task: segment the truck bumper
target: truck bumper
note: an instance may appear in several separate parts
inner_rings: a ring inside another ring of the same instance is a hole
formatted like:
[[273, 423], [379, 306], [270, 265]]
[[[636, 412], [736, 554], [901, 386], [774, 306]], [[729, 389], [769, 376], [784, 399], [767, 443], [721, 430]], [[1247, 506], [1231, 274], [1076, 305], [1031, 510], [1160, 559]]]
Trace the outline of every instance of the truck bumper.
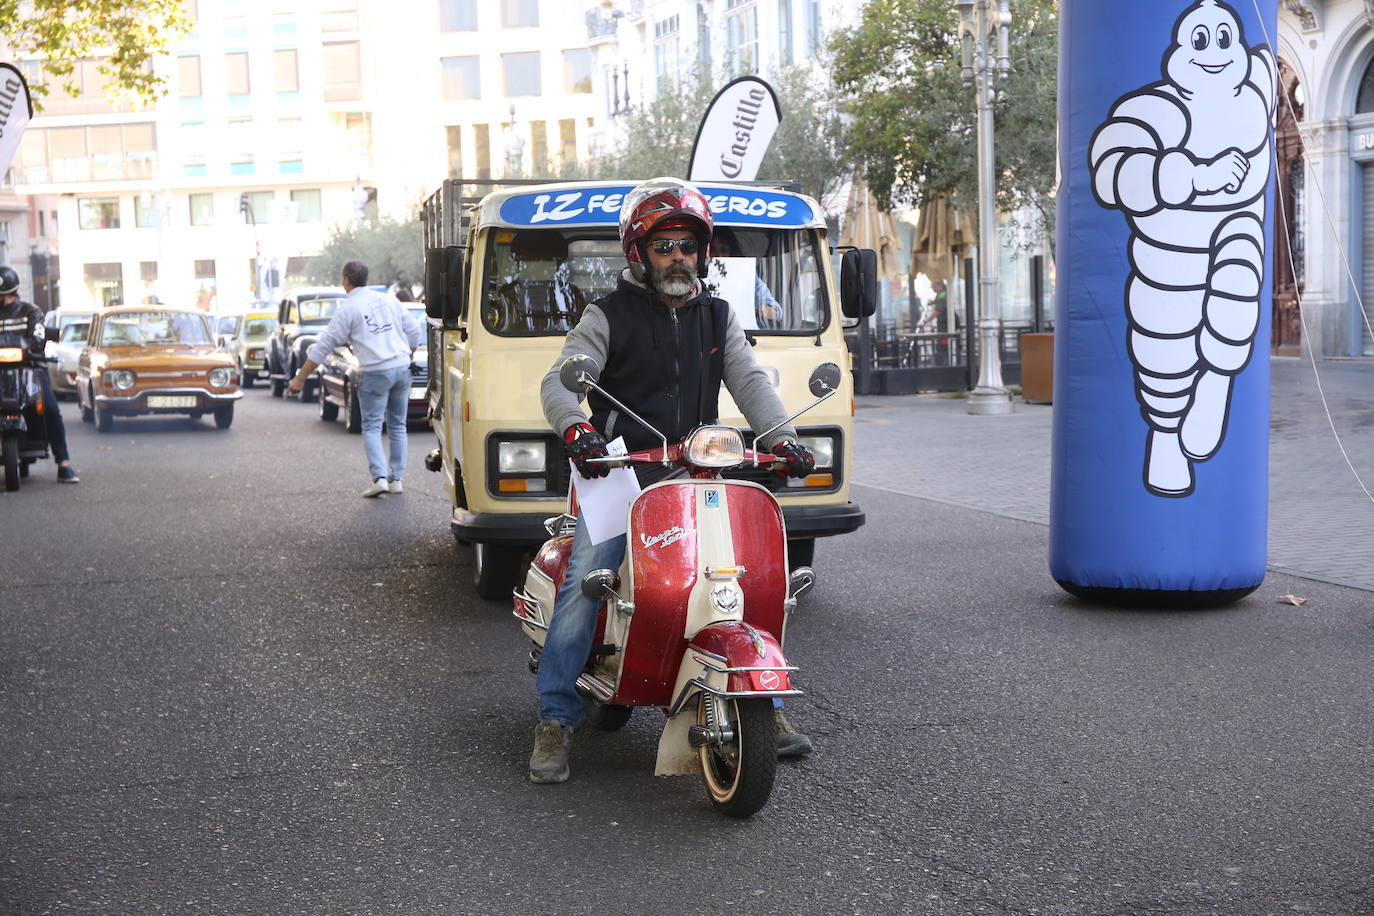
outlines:
[[[473, 513], [463, 509], [454, 509], [451, 521], [453, 535], [470, 542], [504, 546], [534, 546], [542, 543], [549, 538], [543, 522], [557, 513], [517, 514]], [[789, 538], [811, 538], [852, 533], [865, 523], [865, 514], [856, 504], [848, 503], [842, 506], [814, 506], [784, 507], [784, 520]]]

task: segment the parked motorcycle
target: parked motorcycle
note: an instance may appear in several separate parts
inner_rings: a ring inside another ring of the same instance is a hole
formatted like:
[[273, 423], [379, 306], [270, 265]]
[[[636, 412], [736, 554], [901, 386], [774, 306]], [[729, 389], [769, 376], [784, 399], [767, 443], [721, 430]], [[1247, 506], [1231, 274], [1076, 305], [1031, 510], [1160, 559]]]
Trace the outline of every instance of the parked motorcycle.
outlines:
[[[745, 463], [772, 464], [781, 459], [757, 449], [757, 442], [775, 430], [763, 431], [747, 449], [741, 431], [727, 426], [703, 426], [676, 444], [657, 432], [663, 446], [599, 460], [627, 465], [662, 465], [684, 469], [688, 474], [645, 487], [629, 506], [626, 557], [619, 570], [601, 569], [588, 573], [578, 585], [587, 596], [604, 600], [590, 657], [576, 683], [587, 704], [587, 724], [608, 732], [624, 726], [637, 706], [659, 707], [668, 718], [659, 741], [656, 776], [702, 774], [712, 805], [729, 816], [748, 817], [763, 807], [772, 792], [777, 764], [773, 698], [799, 696], [782, 645], [786, 622], [800, 595], [815, 582], [812, 569], [803, 566], [788, 574], [787, 543], [781, 507], [768, 489], [754, 482], [721, 479], [722, 471]], [[557, 595], [570, 559], [577, 507], [573, 491], [568, 513], [546, 522], [551, 537], [536, 554], [522, 586], [514, 591], [514, 614], [534, 643], [529, 668], [536, 671]], [[630, 417], [638, 418], [595, 382], [600, 370], [589, 356], [573, 356], [559, 369], [563, 385], [578, 394], [597, 389]], [[816, 400], [786, 422], [837, 393], [841, 376], [834, 362], [817, 367], [808, 385]]]
[[13, 335], [2, 335], [0, 339], [0, 443], [3, 453], [5, 487], [7, 491], [19, 490], [21, 478], [28, 476], [29, 464], [48, 457], [48, 446], [43, 414], [42, 389], [35, 375], [34, 366], [39, 362], [57, 362], [30, 354]]

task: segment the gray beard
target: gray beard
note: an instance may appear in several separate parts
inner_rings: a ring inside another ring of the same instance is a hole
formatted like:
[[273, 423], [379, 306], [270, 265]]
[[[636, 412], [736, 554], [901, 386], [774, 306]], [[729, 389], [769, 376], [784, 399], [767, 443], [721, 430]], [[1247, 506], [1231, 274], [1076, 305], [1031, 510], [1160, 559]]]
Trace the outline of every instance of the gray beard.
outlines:
[[694, 285], [694, 280], [689, 276], [684, 276], [679, 273], [671, 275], [667, 272], [673, 268], [668, 268], [661, 271], [653, 271], [651, 278], [654, 288], [666, 296], [673, 298], [683, 298], [690, 293]]

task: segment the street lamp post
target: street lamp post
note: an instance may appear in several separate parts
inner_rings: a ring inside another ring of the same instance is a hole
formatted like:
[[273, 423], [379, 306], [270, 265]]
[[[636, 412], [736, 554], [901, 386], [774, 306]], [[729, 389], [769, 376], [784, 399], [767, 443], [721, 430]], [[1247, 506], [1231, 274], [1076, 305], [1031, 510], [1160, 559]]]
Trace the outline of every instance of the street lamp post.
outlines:
[[1004, 415], [1013, 412], [1009, 394], [1003, 382], [1000, 363], [1001, 323], [997, 302], [997, 251], [993, 104], [997, 97], [997, 83], [1005, 81], [1010, 69], [1008, 34], [1011, 17], [1007, 0], [956, 0], [960, 21], [962, 75], [965, 87], [974, 87], [977, 107], [977, 153], [979, 204], [980, 294], [977, 325], [980, 332], [979, 379], [968, 400], [967, 413], [975, 415]]

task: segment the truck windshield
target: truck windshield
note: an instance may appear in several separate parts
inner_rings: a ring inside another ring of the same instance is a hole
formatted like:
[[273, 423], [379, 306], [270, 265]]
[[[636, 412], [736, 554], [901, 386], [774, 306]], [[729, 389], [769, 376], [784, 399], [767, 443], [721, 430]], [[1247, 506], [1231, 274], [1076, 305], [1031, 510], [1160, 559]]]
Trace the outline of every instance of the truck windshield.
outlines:
[[[576, 324], [585, 306], [613, 290], [625, 264], [618, 238], [610, 231], [600, 237], [549, 229], [495, 230], [487, 250], [481, 315], [485, 327], [497, 334], [513, 336], [564, 335]], [[730, 303], [742, 328], [759, 334], [814, 335], [827, 326], [829, 310], [814, 234], [808, 230], [717, 227], [706, 285], [712, 294]]]

